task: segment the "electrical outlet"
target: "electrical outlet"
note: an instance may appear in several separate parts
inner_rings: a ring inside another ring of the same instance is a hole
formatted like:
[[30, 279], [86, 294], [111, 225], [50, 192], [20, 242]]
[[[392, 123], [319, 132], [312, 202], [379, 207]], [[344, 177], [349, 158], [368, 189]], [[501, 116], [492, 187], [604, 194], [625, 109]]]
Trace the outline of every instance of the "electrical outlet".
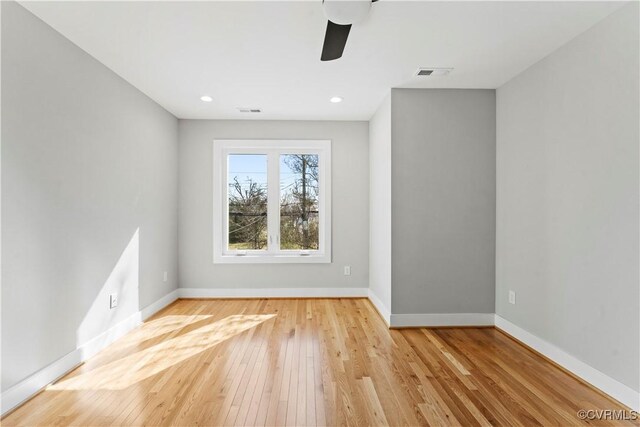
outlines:
[[163, 281], [166, 282], [167, 282], [168, 278], [168, 273], [165, 271], [163, 275]]
[[350, 276], [351, 274], [351, 270], [350, 266], [344, 266], [344, 275], [346, 276]]
[[118, 294], [116, 293], [112, 293], [114, 294], [110, 294], [110, 309], [113, 309], [117, 307], [118, 305]]
[[510, 304], [516, 304], [516, 295], [515, 291], [511, 290], [509, 290], [508, 299]]

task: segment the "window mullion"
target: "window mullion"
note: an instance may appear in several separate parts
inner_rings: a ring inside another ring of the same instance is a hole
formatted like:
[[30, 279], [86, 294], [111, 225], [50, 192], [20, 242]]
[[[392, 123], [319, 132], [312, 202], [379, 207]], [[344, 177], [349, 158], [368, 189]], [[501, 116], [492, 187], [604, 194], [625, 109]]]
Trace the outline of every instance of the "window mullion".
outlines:
[[279, 251], [279, 229], [280, 225], [279, 210], [280, 187], [279, 182], [279, 154], [275, 149], [268, 152], [268, 179], [267, 183], [268, 187], [267, 214], [268, 212], [268, 252], [276, 255]]
[[222, 166], [221, 171], [221, 180], [222, 184], [220, 190], [220, 202], [223, 206], [222, 213], [222, 249], [224, 252], [228, 252], [229, 230], [229, 216], [228, 183], [227, 179], [228, 175], [228, 159], [229, 153], [226, 149], [222, 151], [222, 157], [220, 165]]

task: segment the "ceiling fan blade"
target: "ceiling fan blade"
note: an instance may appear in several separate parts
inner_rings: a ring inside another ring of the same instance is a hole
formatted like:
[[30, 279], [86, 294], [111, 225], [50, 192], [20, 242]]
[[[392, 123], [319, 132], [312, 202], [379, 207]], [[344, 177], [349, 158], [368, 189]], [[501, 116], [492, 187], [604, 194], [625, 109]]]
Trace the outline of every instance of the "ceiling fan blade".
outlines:
[[351, 24], [345, 25], [341, 25], [328, 21], [325, 36], [323, 48], [321, 56], [321, 61], [329, 61], [337, 59], [341, 57], [343, 53], [351, 27]]

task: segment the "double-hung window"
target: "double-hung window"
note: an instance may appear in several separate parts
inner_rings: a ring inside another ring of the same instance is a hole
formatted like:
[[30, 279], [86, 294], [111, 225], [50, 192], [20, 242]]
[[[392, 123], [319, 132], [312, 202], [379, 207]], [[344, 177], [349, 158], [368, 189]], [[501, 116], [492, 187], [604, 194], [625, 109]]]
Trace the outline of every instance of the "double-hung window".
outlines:
[[331, 142], [326, 140], [214, 140], [214, 228], [214, 263], [331, 263]]

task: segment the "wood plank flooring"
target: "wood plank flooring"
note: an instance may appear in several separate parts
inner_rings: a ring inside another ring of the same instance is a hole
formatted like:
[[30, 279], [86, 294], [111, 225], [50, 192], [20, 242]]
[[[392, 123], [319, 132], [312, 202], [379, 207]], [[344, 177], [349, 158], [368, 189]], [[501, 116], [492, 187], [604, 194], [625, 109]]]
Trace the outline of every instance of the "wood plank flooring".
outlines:
[[[347, 426], [454, 425], [485, 426], [578, 425], [584, 423], [576, 415], [579, 409], [624, 409], [619, 405], [565, 373], [495, 329], [419, 329], [389, 330], [366, 299], [258, 299], [250, 300], [179, 300], [4, 418], [2, 425], [91, 425], [272, 426], [343, 425]], [[589, 421], [589, 425], [626, 425], [619, 421]]]

